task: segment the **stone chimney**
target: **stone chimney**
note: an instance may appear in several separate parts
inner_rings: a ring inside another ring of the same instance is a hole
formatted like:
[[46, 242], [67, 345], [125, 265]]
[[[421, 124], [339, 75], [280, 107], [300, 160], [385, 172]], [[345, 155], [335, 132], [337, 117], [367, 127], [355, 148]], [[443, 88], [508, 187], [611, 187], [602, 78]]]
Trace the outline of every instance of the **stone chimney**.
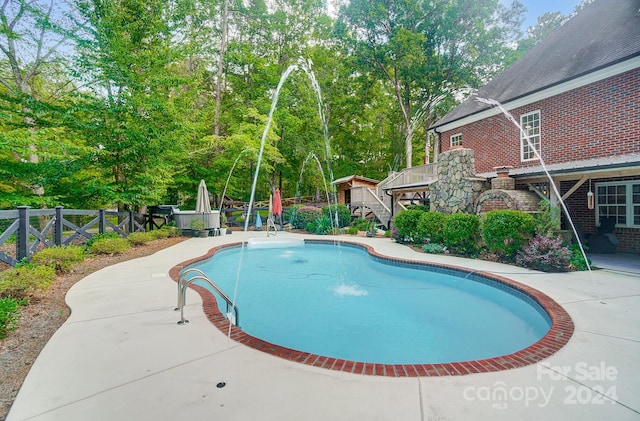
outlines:
[[499, 167], [493, 167], [496, 171], [498, 176], [491, 180], [491, 190], [515, 190], [515, 180], [509, 176], [509, 172], [512, 167], [510, 166], [501, 166]]

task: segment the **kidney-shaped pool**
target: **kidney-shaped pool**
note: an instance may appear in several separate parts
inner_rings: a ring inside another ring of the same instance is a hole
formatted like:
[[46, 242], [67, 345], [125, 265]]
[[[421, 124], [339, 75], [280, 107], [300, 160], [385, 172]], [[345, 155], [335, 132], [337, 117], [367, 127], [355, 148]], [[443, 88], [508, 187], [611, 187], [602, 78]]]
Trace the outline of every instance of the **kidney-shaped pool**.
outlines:
[[[500, 357], [510, 356], [508, 362], [498, 369], [529, 364], [549, 355], [566, 343], [573, 330], [570, 318], [553, 300], [538, 291], [509, 280], [463, 269], [388, 258], [355, 244], [317, 241], [307, 242], [297, 246], [279, 242], [278, 247], [225, 247], [214, 251], [212, 256], [187, 266], [202, 271], [232, 298], [237, 282], [236, 305], [241, 315], [239, 326], [248, 338], [257, 338], [257, 343], [277, 345], [275, 353], [290, 350], [285, 357], [298, 360], [304, 356], [314, 361], [302, 361], [312, 364], [319, 358], [339, 364], [349, 361], [376, 365], [419, 366], [425, 364], [455, 367], [452, 363], [480, 361], [490, 365]], [[555, 318], [562, 318], [563, 325], [551, 332]], [[225, 309], [225, 302], [212, 290], [220, 308]], [[558, 340], [558, 328], [563, 335], [565, 340]]]

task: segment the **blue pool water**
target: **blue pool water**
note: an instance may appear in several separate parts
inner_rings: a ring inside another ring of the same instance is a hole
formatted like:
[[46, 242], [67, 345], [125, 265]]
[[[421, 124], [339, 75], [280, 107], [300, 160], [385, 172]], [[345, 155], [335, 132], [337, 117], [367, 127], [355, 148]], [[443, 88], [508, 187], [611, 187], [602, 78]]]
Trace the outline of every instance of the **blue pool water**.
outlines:
[[[324, 244], [306, 244], [302, 247], [243, 249], [239, 247], [220, 250], [212, 257], [193, 266], [201, 269], [233, 299], [241, 252], [242, 256], [236, 303], [239, 310], [240, 327], [248, 334], [272, 343], [300, 351], [349, 360], [388, 364], [437, 363], [483, 359], [512, 353], [535, 343], [549, 330], [551, 323], [544, 310], [531, 299], [489, 280], [482, 280], [473, 274], [466, 278], [436, 271], [417, 265], [397, 265], [372, 257], [362, 248], [344, 245]], [[225, 309], [225, 302], [217, 296], [220, 309]]]

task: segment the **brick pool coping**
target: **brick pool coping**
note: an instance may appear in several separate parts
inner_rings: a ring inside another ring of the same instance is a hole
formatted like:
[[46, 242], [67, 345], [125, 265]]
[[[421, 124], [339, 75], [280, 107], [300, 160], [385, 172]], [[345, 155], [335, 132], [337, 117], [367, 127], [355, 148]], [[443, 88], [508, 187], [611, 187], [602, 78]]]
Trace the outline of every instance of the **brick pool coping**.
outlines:
[[[347, 360], [323, 356], [279, 346], [249, 335], [235, 325], [231, 326], [230, 337], [235, 341], [260, 351], [292, 361], [316, 367], [358, 374], [394, 377], [409, 377], [452, 376], [499, 371], [522, 367], [537, 363], [549, 357], [566, 345], [574, 331], [574, 324], [568, 313], [556, 302], [545, 294], [531, 287], [507, 278], [485, 272], [469, 270], [452, 265], [429, 263], [417, 260], [389, 257], [376, 252], [371, 246], [351, 241], [338, 241], [342, 243], [363, 248], [373, 257], [391, 263], [405, 263], [478, 275], [523, 293], [539, 304], [551, 319], [551, 327], [544, 337], [530, 346], [511, 354], [485, 359], [447, 363], [401, 364], [380, 364]], [[193, 284], [189, 286], [202, 297], [203, 310], [208, 319], [226, 336], [229, 332], [229, 321], [219, 309], [215, 296], [206, 288]], [[211, 257], [221, 249], [242, 246], [242, 241], [213, 247], [207, 254], [183, 262], [171, 268], [169, 274], [174, 281], [178, 282], [181, 270], [193, 264]], [[337, 241], [305, 239], [309, 243], [335, 243]]]

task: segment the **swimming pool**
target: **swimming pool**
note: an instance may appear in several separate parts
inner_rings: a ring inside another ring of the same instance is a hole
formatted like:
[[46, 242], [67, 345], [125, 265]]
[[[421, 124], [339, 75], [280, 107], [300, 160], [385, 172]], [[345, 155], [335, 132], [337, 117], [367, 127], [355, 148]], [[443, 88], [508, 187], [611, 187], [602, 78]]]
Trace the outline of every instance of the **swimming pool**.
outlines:
[[[239, 259], [243, 253], [236, 303], [241, 313], [242, 342], [281, 356], [315, 365], [318, 361], [331, 362], [331, 368], [341, 369], [357, 362], [375, 366], [401, 367], [407, 376], [407, 365], [418, 371], [425, 366], [437, 367], [479, 361], [487, 363], [474, 371], [490, 371], [529, 364], [533, 353], [540, 359], [549, 354], [549, 335], [557, 339], [557, 327], [553, 328], [553, 315], [571, 319], [543, 294], [500, 278], [493, 278], [452, 268], [398, 260], [376, 255], [362, 246], [313, 241], [301, 247], [242, 249], [238, 246], [215, 249], [212, 256], [193, 265], [203, 271], [229, 295], [233, 295]], [[472, 371], [459, 369], [449, 374], [465, 374]], [[561, 330], [565, 337], [568, 329], [565, 325]]]

